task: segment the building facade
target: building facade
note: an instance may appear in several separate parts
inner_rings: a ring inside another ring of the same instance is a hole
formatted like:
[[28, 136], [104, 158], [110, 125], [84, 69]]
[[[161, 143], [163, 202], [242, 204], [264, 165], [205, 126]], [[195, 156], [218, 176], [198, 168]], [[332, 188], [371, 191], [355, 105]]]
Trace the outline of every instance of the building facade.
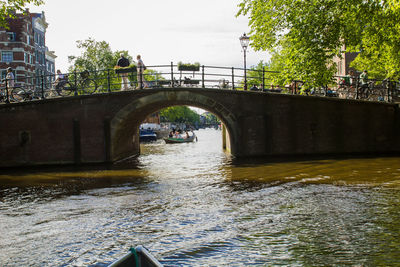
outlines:
[[55, 54], [46, 47], [45, 36], [48, 25], [45, 18], [44, 12], [40, 13], [30, 13], [28, 9], [24, 14], [15, 14], [15, 18], [8, 20], [9, 29], [0, 28], [0, 74], [2, 79], [5, 77], [7, 68], [12, 67], [17, 85], [39, 85], [44, 81], [54, 79], [49, 77], [54, 77], [55, 71]]
[[342, 54], [341, 58], [337, 57], [334, 58], [334, 62], [335, 62], [337, 66], [337, 70], [336, 75], [338, 77], [342, 77], [349, 74], [350, 69], [351, 70], [355, 71], [355, 69], [350, 67], [350, 63], [356, 58], [359, 53], [357, 52], [346, 52], [346, 48], [344, 45], [342, 48]]

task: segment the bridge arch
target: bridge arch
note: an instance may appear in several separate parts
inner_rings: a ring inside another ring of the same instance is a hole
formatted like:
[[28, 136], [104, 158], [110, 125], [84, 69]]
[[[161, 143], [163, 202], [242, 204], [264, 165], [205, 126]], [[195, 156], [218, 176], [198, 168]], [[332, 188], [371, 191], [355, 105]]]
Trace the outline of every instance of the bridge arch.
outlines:
[[226, 134], [225, 138], [226, 146], [234, 156], [237, 148], [236, 143], [238, 139], [240, 126], [239, 128], [237, 124], [237, 119], [232, 111], [225, 105], [205, 95], [191, 91], [161, 91], [156, 93], [143, 96], [126, 105], [120, 109], [110, 121], [111, 143], [111, 160], [115, 161], [140, 153], [139, 135], [138, 130], [140, 125], [148, 115], [167, 107], [178, 105], [188, 105], [204, 109], [213, 113], [223, 122], [226, 131], [222, 134]]

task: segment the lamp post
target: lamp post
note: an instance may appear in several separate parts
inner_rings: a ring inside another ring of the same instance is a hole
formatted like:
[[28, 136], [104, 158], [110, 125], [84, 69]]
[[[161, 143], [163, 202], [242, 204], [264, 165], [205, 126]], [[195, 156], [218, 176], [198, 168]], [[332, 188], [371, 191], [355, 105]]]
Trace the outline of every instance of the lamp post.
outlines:
[[246, 51], [249, 44], [250, 39], [245, 33], [239, 38], [242, 48], [243, 48], [244, 56], [244, 75], [245, 79], [244, 84], [244, 90], [247, 90], [247, 82], [246, 65]]

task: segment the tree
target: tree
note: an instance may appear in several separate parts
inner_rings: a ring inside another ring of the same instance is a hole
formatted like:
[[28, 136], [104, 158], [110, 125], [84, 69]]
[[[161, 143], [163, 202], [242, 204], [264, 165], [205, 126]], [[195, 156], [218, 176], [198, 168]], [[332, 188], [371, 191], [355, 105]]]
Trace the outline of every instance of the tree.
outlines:
[[[120, 77], [114, 73], [113, 69], [122, 52], [132, 63], [132, 58], [127, 51], [112, 51], [110, 45], [105, 41], [97, 41], [89, 37], [87, 40], [79, 40], [76, 42], [78, 48], [82, 51], [80, 56], [69, 56], [68, 58], [70, 63], [72, 63], [68, 70], [71, 73], [79, 73], [86, 70], [90, 72], [90, 77], [94, 78], [99, 88], [103, 88], [104, 91], [108, 89], [109, 85], [111, 90], [120, 89]], [[130, 75], [130, 80], [135, 79], [136, 81], [136, 75]], [[70, 75], [70, 79], [74, 79], [73, 75]]]
[[383, 1], [380, 5], [376, 4], [379, 8], [372, 10], [368, 22], [363, 27], [361, 43], [348, 47], [353, 51], [361, 51], [352, 65], [360, 70], [366, 69], [369, 70], [370, 77], [381, 79], [388, 78], [400, 78], [400, 26], [398, 22], [400, 21], [400, 5], [398, 0], [393, 0], [391, 1]]
[[25, 6], [29, 4], [33, 4], [38, 6], [44, 3], [44, 1], [42, 0], [0, 0], [0, 28], [8, 28], [8, 24], [7, 21], [9, 19], [15, 18], [16, 11], [17, 12], [24, 12], [25, 10]]
[[189, 108], [190, 107], [184, 106], [173, 106], [160, 110], [160, 115], [165, 121], [169, 122], [184, 123], [195, 124], [199, 122], [199, 114]]
[[[284, 65], [282, 70], [287, 80], [294, 79], [307, 81], [310, 86], [323, 86], [330, 83], [337, 67], [333, 61], [334, 56], [340, 56], [344, 46], [347, 51], [362, 51], [360, 58], [369, 58], [369, 62], [364, 62], [364, 66], [375, 60], [379, 61], [379, 68], [385, 70], [387, 74], [396, 72], [400, 69], [398, 48], [400, 28], [398, 23], [400, 7], [397, 0], [311, 0], [307, 1], [301, 0], [241, 0], [238, 15], [249, 16], [250, 20], [252, 46], [257, 50], [266, 50], [272, 52], [278, 52]], [[390, 57], [390, 64], [386, 61]]]
[[124, 54], [132, 63], [133, 59], [130, 55], [129, 57], [128, 51], [117, 51], [113, 52], [109, 44], [105, 41], [97, 41], [91, 38], [85, 40], [77, 40], [77, 48], [82, 50], [81, 56], [69, 56], [69, 62], [74, 64], [70, 68], [70, 70], [78, 69], [79, 70], [98, 71], [110, 69], [113, 69], [121, 53]]
[[[260, 61], [256, 66], [252, 66], [248, 72], [248, 85], [258, 85], [260, 88], [264, 81], [265, 88], [272, 86], [284, 85], [285, 81], [280, 70], [282, 70], [280, 63], [278, 54], [274, 54], [270, 61], [266, 63]], [[264, 77], [262, 76], [264, 71]]]
[[[110, 46], [106, 41], [97, 41], [91, 38], [84, 40], [77, 40], [77, 47], [82, 50], [81, 56], [69, 56], [69, 62], [73, 64], [69, 68], [69, 72], [72, 73], [76, 72], [79, 73], [86, 70], [90, 72], [91, 77], [95, 78], [98, 87], [105, 88], [102, 90], [108, 89], [109, 85], [111, 90], [116, 90], [120, 88], [120, 77], [114, 73], [114, 68], [121, 54], [128, 58], [132, 65], [135, 65], [132, 56], [130, 56], [127, 50], [113, 51]], [[144, 73], [145, 80], [148, 81], [162, 80], [161, 74], [155, 70], [147, 69]], [[137, 77], [136, 73], [130, 73], [128, 77], [130, 81], [134, 84], [137, 82]]]
[[220, 124], [220, 120], [213, 114], [209, 112], [206, 112], [201, 115], [205, 118], [205, 119], [204, 123], [209, 125], [213, 125]]

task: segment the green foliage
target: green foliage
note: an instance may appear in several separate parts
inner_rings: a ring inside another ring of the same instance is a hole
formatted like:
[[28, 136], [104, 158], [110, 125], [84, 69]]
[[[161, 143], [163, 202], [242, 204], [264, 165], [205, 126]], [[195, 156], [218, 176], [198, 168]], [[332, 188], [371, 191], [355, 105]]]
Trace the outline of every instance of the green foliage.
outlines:
[[178, 62], [178, 70], [196, 71], [199, 71], [200, 67], [200, 63], [197, 62], [193, 64], [189, 63], [186, 63]]
[[38, 6], [44, 3], [44, 1], [42, 0], [0, 0], [0, 28], [8, 28], [7, 18], [8, 19], [16, 18], [15, 17], [16, 12], [24, 12], [25, 10], [25, 6], [29, 4], [33, 4], [37, 6]]
[[309, 86], [322, 86], [330, 83], [337, 68], [332, 58], [340, 55], [344, 46], [347, 51], [362, 51], [356, 63], [359, 68], [365, 68], [371, 70], [376, 68], [376, 72], [384, 72], [386, 76], [393, 76], [400, 71], [400, 39], [399, 14], [400, 6], [397, 0], [338, 0], [241, 0], [238, 15], [249, 16], [250, 20], [252, 47], [256, 50], [265, 50], [279, 54], [278, 61], [282, 68], [282, 78], [288, 80], [305, 80]]
[[[111, 90], [119, 90], [121, 81], [120, 75], [115, 74], [114, 69], [121, 53], [131, 62], [131, 66], [136, 66], [132, 58], [126, 50], [118, 51], [112, 51], [110, 45], [105, 41], [97, 41], [91, 38], [84, 40], [77, 40], [77, 47], [82, 51], [80, 56], [69, 56], [69, 62], [73, 64], [67, 70], [71, 73], [77, 72], [78, 73], [87, 70], [90, 72], [90, 77], [96, 80], [96, 82], [101, 91], [106, 91], [108, 88], [108, 84], [110, 83]], [[147, 81], [153, 81], [157, 79], [159, 80], [163, 79], [159, 73], [153, 70], [148, 69], [144, 71], [144, 79]], [[128, 78], [131, 83], [135, 84], [137, 80], [136, 72], [128, 72]], [[69, 78], [74, 79], [73, 75]]]
[[134, 61], [130, 55], [129, 57], [128, 51], [117, 51], [113, 52], [109, 44], [105, 41], [97, 41], [91, 38], [85, 40], [79, 40], [76, 42], [78, 48], [82, 50], [81, 56], [69, 56], [69, 62], [74, 64], [70, 68], [70, 70], [76, 69], [80, 70], [97, 71], [105, 70], [114, 68], [118, 59], [122, 53], [132, 62]]
[[205, 117], [205, 119], [204, 123], [207, 124], [219, 124], [220, 122], [220, 120], [213, 114], [209, 112], [207, 112], [201, 115]]
[[185, 123], [196, 124], [194, 123], [199, 122], [199, 114], [189, 108], [190, 107], [184, 106], [173, 106], [160, 110], [160, 115], [163, 120], [168, 122]]
[[[104, 89], [107, 88], [110, 81], [110, 86], [112, 90], [120, 90], [120, 77], [114, 73], [113, 69], [122, 52], [132, 63], [132, 58], [127, 51], [112, 51], [110, 45], [105, 41], [97, 41], [91, 38], [84, 40], [79, 40], [76, 42], [78, 48], [82, 51], [80, 56], [69, 56], [69, 62], [72, 63], [68, 71], [72, 73], [75, 72], [81, 72], [87, 69], [90, 73], [91, 77], [95, 79], [99, 87]], [[129, 80], [136, 80], [136, 75], [129, 74]], [[110, 76], [110, 80], [108, 80], [108, 76]]]
[[380, 79], [389, 78], [400, 78], [400, 27], [399, 23], [400, 19], [400, 6], [399, 1], [391, 0], [393, 1], [383, 1], [381, 5], [376, 4], [375, 8], [371, 8], [368, 23], [365, 24], [361, 33], [362, 41], [360, 44], [349, 47], [349, 50], [354, 51], [361, 51], [361, 52], [353, 63], [353, 66], [359, 70], [368, 69], [371, 78], [376, 78]]
[[272, 85], [276, 86], [279, 85], [284, 85], [284, 78], [282, 78], [282, 73], [278, 70], [281, 70], [280, 66], [276, 64], [280, 63], [276, 60], [272, 60], [265, 64], [262, 60], [255, 66], [251, 67], [247, 74], [248, 86], [250, 87], [255, 85], [261, 88], [263, 81], [263, 68], [264, 70], [264, 81], [265, 89]]
[[165, 80], [165, 79], [160, 72], [150, 69], [146, 69], [144, 72], [144, 77], [145, 81], [156, 81]]

